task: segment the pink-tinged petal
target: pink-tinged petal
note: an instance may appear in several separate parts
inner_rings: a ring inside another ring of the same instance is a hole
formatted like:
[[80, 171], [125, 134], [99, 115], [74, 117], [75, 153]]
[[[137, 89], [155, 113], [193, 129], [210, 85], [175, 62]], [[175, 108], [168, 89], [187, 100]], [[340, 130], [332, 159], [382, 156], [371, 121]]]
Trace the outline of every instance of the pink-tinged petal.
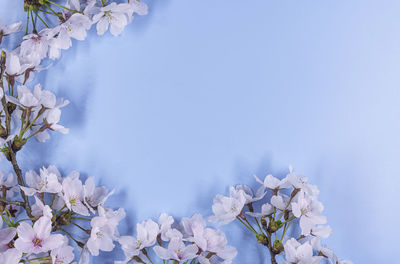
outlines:
[[108, 20], [104, 17], [100, 18], [96, 26], [97, 32], [98, 35], [102, 35], [108, 30], [109, 24]]
[[193, 244], [188, 246], [184, 249], [183, 253], [182, 260], [192, 259], [197, 256], [198, 248], [196, 245]]
[[37, 191], [35, 189], [27, 187], [21, 186], [20, 185], [21, 190], [28, 196], [31, 196], [37, 193]]
[[34, 171], [32, 170], [28, 171], [27, 171], [25, 175], [26, 183], [29, 187], [34, 188], [36, 188], [38, 183], [40, 179], [39, 175]]
[[44, 239], [48, 238], [51, 232], [51, 219], [47, 217], [44, 216], [40, 218], [36, 221], [33, 227], [34, 232], [35, 231], [37, 238]]
[[0, 230], [0, 244], [8, 244], [15, 236], [17, 232], [16, 228], [10, 227], [3, 229]]
[[19, 236], [18, 240], [20, 239], [27, 242], [31, 242], [34, 237], [35, 237], [35, 233], [32, 227], [28, 223], [24, 222], [17, 227], [18, 238]]
[[16, 264], [20, 263], [20, 261], [22, 257], [22, 252], [15, 248], [12, 248], [3, 253], [4, 260], [5, 261], [0, 263], [4, 263], [11, 264]]
[[45, 239], [42, 245], [43, 251], [48, 251], [59, 247], [62, 246], [65, 240], [64, 241], [64, 236], [60, 234], [52, 234], [54, 235], [50, 235], [46, 240]]
[[157, 256], [162, 259], [170, 259], [170, 255], [168, 250], [164, 248], [159, 246], [155, 246], [154, 248], [153, 246], [153, 249]]
[[32, 242], [33, 241], [24, 241], [23, 239], [19, 238], [14, 243], [15, 248], [22, 252], [26, 253], [30, 253], [32, 252], [34, 248]]
[[115, 246], [112, 239], [106, 235], [105, 235], [100, 239], [98, 239], [99, 245], [100, 250], [108, 252], [113, 250]]
[[72, 205], [72, 211], [75, 211], [73, 212], [86, 216], [90, 216], [89, 211], [86, 206], [79, 201], [78, 203]]

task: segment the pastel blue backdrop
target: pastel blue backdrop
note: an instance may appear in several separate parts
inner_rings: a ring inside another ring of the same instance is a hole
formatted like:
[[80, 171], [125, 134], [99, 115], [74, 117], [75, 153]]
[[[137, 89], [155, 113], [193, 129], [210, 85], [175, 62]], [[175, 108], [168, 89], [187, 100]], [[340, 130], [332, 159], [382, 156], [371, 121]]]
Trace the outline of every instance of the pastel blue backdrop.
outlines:
[[[318, 0], [276, 1], [268, 0], [240, 1], [234, 0], [204, 1], [148, 0], [149, 15], [137, 18], [120, 37], [98, 37], [92, 29], [86, 42], [78, 42], [39, 78], [45, 87], [70, 100], [71, 104], [63, 112], [62, 123], [71, 129], [67, 136], [54, 134], [47, 144], [32, 143], [20, 154], [19, 160], [25, 170], [55, 163], [65, 174], [77, 169], [85, 176], [95, 176], [98, 182], [116, 190], [110, 205], [125, 207], [129, 213], [120, 233], [131, 232], [137, 222], [167, 211], [176, 217], [189, 216], [196, 212], [210, 216], [212, 200], [217, 193], [226, 193], [230, 185], [241, 183], [254, 185], [253, 174], [263, 177], [270, 172], [282, 178], [291, 164], [297, 172], [307, 175], [312, 183], [318, 185], [333, 234], [326, 242], [340, 256], [358, 263], [395, 263], [398, 259], [400, 165], [400, 76], [399, 72], [400, 52], [400, 2], [396, 0]], [[241, 248], [235, 264], [267, 263], [261, 260], [266, 253], [236, 223], [222, 228], [227, 232], [230, 243]], [[23, 19], [22, 2], [1, 0], [0, 18], [10, 23], [18, 17]], [[108, 257], [95, 259], [95, 263], [111, 263]], [[10, 39], [5, 44], [11, 46], [16, 40]], [[3, 161], [0, 166], [6, 170], [8, 165]]]

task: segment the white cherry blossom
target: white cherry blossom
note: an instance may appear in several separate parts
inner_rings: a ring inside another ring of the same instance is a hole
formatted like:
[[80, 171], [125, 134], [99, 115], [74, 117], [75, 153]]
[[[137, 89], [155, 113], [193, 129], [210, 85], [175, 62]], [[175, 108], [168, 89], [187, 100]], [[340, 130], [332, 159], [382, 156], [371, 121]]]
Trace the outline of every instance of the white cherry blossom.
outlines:
[[197, 256], [198, 248], [195, 244], [185, 245], [183, 241], [181, 239], [177, 238], [172, 238], [174, 239], [171, 239], [168, 245], [168, 249], [159, 246], [155, 246], [153, 249], [159, 258], [166, 260], [175, 260], [179, 262], [195, 258]]
[[22, 252], [27, 253], [39, 254], [40, 253], [55, 249], [62, 245], [63, 241], [63, 235], [59, 234], [51, 234], [51, 219], [46, 216], [42, 217], [34, 223], [33, 227], [29, 224], [25, 222], [20, 223], [20, 224], [17, 228], [18, 238], [15, 242], [15, 248]]

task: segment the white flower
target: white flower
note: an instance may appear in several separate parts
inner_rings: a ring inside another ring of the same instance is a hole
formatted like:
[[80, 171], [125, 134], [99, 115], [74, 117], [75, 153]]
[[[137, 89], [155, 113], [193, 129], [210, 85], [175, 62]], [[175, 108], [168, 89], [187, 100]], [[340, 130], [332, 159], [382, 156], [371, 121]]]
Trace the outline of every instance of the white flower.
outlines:
[[231, 187], [230, 191], [230, 195], [233, 196], [235, 196], [238, 191], [242, 190], [246, 199], [245, 205], [246, 204], [247, 204], [255, 202], [261, 200], [266, 194], [264, 188], [259, 188], [257, 191], [256, 195], [255, 197], [252, 190], [249, 186], [245, 185], [237, 185], [234, 190]]
[[104, 186], [98, 187], [95, 186], [94, 179], [93, 177], [89, 177], [85, 182], [85, 185], [83, 186], [84, 196], [84, 201], [85, 205], [89, 208], [92, 213], [94, 213], [95, 208], [100, 205], [105, 203], [105, 202], [109, 196], [113, 194], [114, 191], [111, 191], [111, 192], [107, 194], [107, 190]]
[[12, 248], [3, 253], [0, 254], [0, 263], [15, 264], [19, 264], [22, 257], [22, 252], [15, 248]]
[[193, 244], [186, 246], [181, 239], [177, 238], [172, 238], [168, 245], [168, 249], [159, 246], [155, 246], [153, 249], [157, 256], [165, 260], [172, 260], [183, 261], [195, 258], [197, 256], [198, 248], [197, 246]]
[[156, 239], [159, 232], [159, 225], [152, 220], [150, 219], [148, 220], [137, 224], [137, 239], [139, 246], [140, 244], [139, 248], [142, 249], [146, 247], [150, 247], [156, 243]]
[[122, 237], [118, 238], [118, 242], [119, 242], [126, 258], [126, 260], [124, 261], [120, 261], [120, 263], [127, 263], [133, 258], [131, 257], [138, 256], [140, 253], [140, 246], [138, 243], [137, 239], [131, 236], [120, 236]]
[[[11, 173], [8, 174], [6, 178], [4, 174], [1, 170], [0, 173], [0, 188], [4, 188], [2, 189], [6, 191], [6, 197], [13, 197], [15, 192], [18, 192], [17, 179], [15, 175]], [[1, 143], [0, 145], [1, 147]]]
[[324, 224], [327, 222], [326, 217], [321, 215], [323, 209], [323, 205], [319, 202], [313, 197], [306, 195], [304, 191], [300, 191], [297, 195], [297, 199], [291, 203], [292, 212], [295, 217], [300, 219], [300, 226], [302, 231], [302, 235], [308, 235], [315, 226], [319, 224]]
[[285, 180], [289, 183], [296, 189], [301, 189], [308, 194], [313, 196], [317, 196], [319, 193], [319, 191], [317, 187], [308, 183], [308, 178], [303, 176], [296, 175], [293, 171], [293, 169], [290, 165], [289, 171], [290, 170], [289, 174], [286, 176]]
[[130, 18], [128, 16], [130, 10], [126, 8], [130, 5], [128, 4], [118, 4], [114, 2], [106, 6], [101, 8], [99, 13], [93, 16], [93, 22], [98, 24], [96, 26], [98, 35], [103, 35], [108, 29], [110, 26], [110, 33], [115, 36], [121, 34], [124, 28], [128, 23]]
[[134, 256], [138, 256], [140, 254], [141, 250], [147, 247], [153, 246], [156, 242], [157, 236], [159, 232], [159, 225], [150, 219], [139, 224], [137, 224], [137, 238], [130, 236], [123, 236], [118, 238], [118, 241], [121, 245], [127, 260], [116, 262], [119, 263], [128, 263]]
[[13, 52], [11, 52], [7, 54], [6, 67], [6, 72], [8, 76], [17, 76], [21, 75], [29, 68], [35, 67], [33, 66], [35, 65], [27, 64], [21, 64], [19, 56]]
[[40, 199], [35, 196], [34, 195], [35, 200], [35, 204], [32, 205], [32, 215], [36, 217], [40, 217], [45, 216], [49, 218], [52, 218], [52, 212], [51, 208], [47, 205], [44, 204]]
[[331, 227], [327, 225], [317, 225], [312, 228], [310, 234], [311, 232], [311, 235], [321, 238], [327, 238], [331, 235], [332, 231]]
[[212, 228], [206, 228], [202, 230], [200, 229], [195, 229], [194, 236], [194, 241], [196, 245], [204, 251], [213, 252], [219, 257], [223, 259], [232, 259], [237, 255], [236, 249], [232, 247], [227, 245], [227, 240], [225, 234], [221, 230], [217, 230]]
[[99, 250], [106, 251], [112, 251], [114, 247], [114, 245], [111, 233], [107, 224], [107, 219], [102, 217], [96, 217], [91, 220], [91, 235], [87, 243], [87, 247], [90, 252], [93, 256], [97, 256], [99, 254]]
[[253, 217], [261, 217], [271, 215], [274, 211], [274, 209], [272, 205], [268, 203], [264, 204], [263, 204], [261, 208], [261, 212], [259, 213], [251, 212], [247, 212], [245, 213]]
[[133, 13], [137, 13], [139, 15], [146, 15], [148, 12], [148, 8], [146, 4], [140, 1], [136, 0], [133, 0], [128, 3], [129, 4], [123, 4], [126, 6], [125, 11], [128, 17], [128, 21], [131, 22], [133, 19]]
[[220, 221], [220, 225], [227, 224], [235, 220], [235, 219], [241, 212], [246, 202], [245, 194], [243, 190], [236, 191], [232, 186], [230, 190], [232, 195], [229, 197], [218, 195], [214, 198], [214, 200], [212, 208], [214, 215], [209, 218], [209, 221], [214, 222]]
[[91, 220], [91, 234], [89, 239], [87, 243], [87, 247], [90, 252], [93, 256], [97, 256], [99, 254], [99, 250], [106, 251], [112, 251], [114, 247], [113, 240], [117, 238], [118, 233], [116, 228], [120, 220], [125, 217], [125, 213], [123, 209], [115, 211], [110, 210], [106, 211], [103, 207], [99, 207], [99, 216], [95, 217]]
[[0, 35], [5, 36], [21, 31], [23, 27], [22, 22], [19, 22], [8, 25], [4, 25], [0, 19]]
[[15, 242], [15, 248], [22, 252], [27, 253], [31, 253], [36, 254], [44, 252], [57, 248], [62, 245], [63, 241], [63, 235], [59, 234], [51, 234], [52, 225], [51, 224], [51, 219], [47, 217], [42, 217], [34, 223], [33, 227], [26, 222], [22, 222], [17, 228], [18, 238]]
[[304, 244], [300, 244], [296, 239], [292, 238], [291, 238], [285, 243], [284, 248], [285, 256], [286, 260], [290, 263], [303, 264], [312, 264], [319, 263], [319, 261], [324, 257], [320, 256], [313, 256], [313, 249], [309, 242], [310, 241], [305, 242]]
[[45, 118], [47, 123], [49, 124], [49, 129], [53, 131], [57, 131], [63, 134], [67, 134], [69, 131], [69, 129], [64, 127], [64, 126], [58, 124], [58, 123], [60, 120], [61, 114], [61, 110], [58, 108], [54, 108], [50, 110], [49, 110], [46, 118]]
[[33, 92], [34, 97], [38, 100], [38, 105], [44, 106], [46, 108], [50, 109], [55, 107], [57, 102], [55, 94], [54, 94], [51, 92], [46, 90], [42, 90], [42, 88], [41, 84], [36, 84], [38, 85], [35, 85]]
[[263, 181], [256, 176], [254, 176], [257, 182], [261, 184], [266, 188], [273, 190], [277, 190], [286, 188], [290, 187], [290, 183], [288, 183], [286, 178], [281, 180], [278, 179], [270, 174], [265, 177], [264, 181]]
[[352, 262], [347, 260], [339, 260], [338, 258], [331, 249], [323, 247], [321, 244], [320, 239], [316, 237], [315, 237], [311, 239], [311, 244], [314, 249], [320, 254], [321, 254], [326, 258], [327, 258], [330, 264], [352, 264]]
[[63, 246], [62, 246], [52, 250], [50, 254], [53, 264], [66, 264], [71, 263], [74, 259], [74, 254], [73, 252], [74, 248], [70, 246], [66, 245], [65, 245]]
[[84, 40], [87, 35], [86, 31], [90, 28], [92, 23], [88, 17], [79, 13], [74, 13], [67, 21], [52, 29], [52, 33], [53, 37], [49, 39], [49, 59], [56, 59], [60, 57], [62, 48], [64, 50], [69, 49], [72, 45], [71, 38], [79, 40]]
[[158, 221], [159, 227], [160, 230], [159, 230], [161, 237], [162, 240], [164, 241], [168, 241], [171, 239], [168, 235], [169, 231], [172, 229], [171, 227], [174, 222], [174, 221], [173, 217], [166, 214], [166, 213], [162, 213], [164, 214], [161, 214]]
[[286, 209], [290, 209], [290, 204], [288, 207], [289, 197], [283, 194], [279, 193], [276, 195], [274, 195], [272, 196], [270, 201], [273, 206], [282, 211]]
[[211, 257], [207, 256], [208, 254], [208, 252], [203, 252], [198, 256], [197, 260], [198, 260], [200, 264], [230, 264], [232, 263], [232, 259], [226, 259], [222, 260], [216, 255], [212, 255]]
[[14, 238], [17, 232], [16, 228], [12, 227], [6, 227], [8, 228], [0, 229], [0, 251], [1, 253], [6, 251], [10, 249], [9, 244]]
[[16, 98], [11, 96], [7, 96], [8, 101], [12, 101], [11, 102], [24, 108], [33, 108], [39, 106], [39, 102], [38, 98], [36, 98], [30, 89], [23, 85], [17, 87], [18, 94], [18, 98]]
[[36, 34], [30, 34], [25, 36], [21, 44], [20, 48], [20, 52], [19, 54], [23, 64], [39, 65], [42, 59], [46, 57], [49, 47], [49, 43], [48, 39], [49, 37], [50, 29], [44, 29]]
[[[196, 214], [189, 218], [183, 218], [181, 221], [181, 227], [182, 225], [184, 232], [185, 230], [185, 235], [193, 237], [196, 234], [194, 233], [202, 232], [206, 227], [206, 223], [201, 214]], [[192, 242], [195, 240], [191, 240]]]
[[44, 167], [40, 169], [40, 176], [33, 170], [28, 171], [25, 175], [27, 187], [21, 186], [20, 187], [25, 193], [26, 195], [31, 196], [37, 193], [42, 193], [46, 192], [51, 193], [57, 193], [61, 192], [62, 188], [58, 178], [59, 174], [58, 170], [53, 166], [49, 166], [46, 170]]
[[66, 205], [68, 209], [74, 212], [79, 214], [88, 216], [89, 212], [87, 208], [83, 203], [84, 194], [83, 191], [83, 187], [82, 183], [79, 179], [79, 173], [75, 171], [68, 176], [64, 179], [62, 185], [63, 193], [63, 197]]
[[90, 254], [88, 249], [86, 245], [85, 245], [83, 249], [82, 250], [78, 263], [79, 264], [89, 264], [90, 262]]
[[22, 27], [22, 22], [19, 22], [8, 25], [4, 25], [0, 19], [0, 43], [1, 44], [3, 35], [4, 36], [7, 36], [13, 33], [15, 33], [21, 31]]

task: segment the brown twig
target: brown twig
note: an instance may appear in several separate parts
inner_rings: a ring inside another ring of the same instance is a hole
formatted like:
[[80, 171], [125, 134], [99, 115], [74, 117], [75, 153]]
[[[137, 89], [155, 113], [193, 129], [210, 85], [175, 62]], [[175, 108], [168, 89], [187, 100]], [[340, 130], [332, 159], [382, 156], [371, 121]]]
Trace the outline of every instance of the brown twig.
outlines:
[[1, 197], [0, 196], [0, 201], [1, 203], [15, 205], [24, 207], [23, 206], [25, 205], [24, 202], [16, 201], [10, 201], [5, 199]]
[[[17, 176], [18, 184], [21, 186], [25, 186], [23, 177], [22, 172], [18, 165], [16, 157], [16, 153], [13, 149], [11, 144], [9, 141], [8, 153], [8, 157], [10, 161]], [[4, 95], [1, 100], [5, 114], [6, 118], [6, 126], [7, 138], [10, 134], [11, 128], [10, 124], [11, 116], [8, 110], [7, 103]], [[0, 89], [4, 90], [3, 78], [4, 76], [6, 60], [6, 53], [2, 50], [0, 60]], [[22, 197], [24, 201], [24, 207], [29, 217], [32, 218], [31, 209], [28, 198], [25, 194], [21, 188], [20, 192]]]

